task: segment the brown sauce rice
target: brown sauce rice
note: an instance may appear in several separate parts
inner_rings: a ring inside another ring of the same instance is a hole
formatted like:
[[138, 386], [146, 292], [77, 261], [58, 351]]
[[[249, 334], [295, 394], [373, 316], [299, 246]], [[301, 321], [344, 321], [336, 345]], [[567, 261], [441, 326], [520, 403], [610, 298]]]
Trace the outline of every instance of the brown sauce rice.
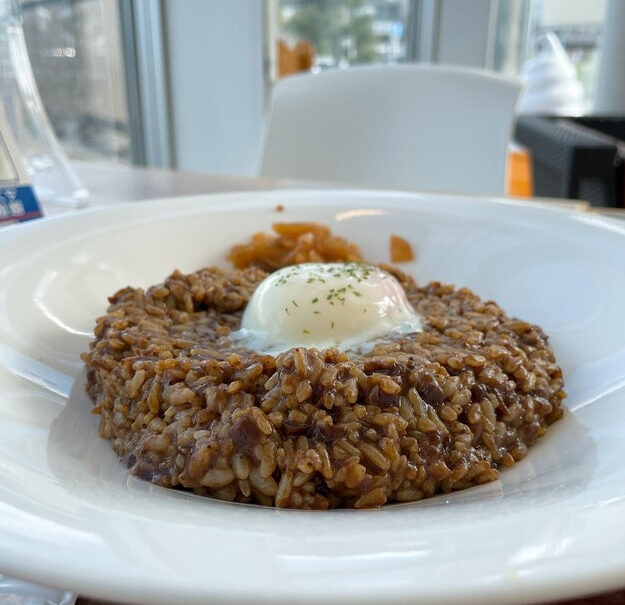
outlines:
[[[177, 271], [160, 284], [145, 290], [128, 287], [111, 296], [107, 314], [96, 321], [95, 338], [82, 358], [87, 366], [87, 388], [99, 417], [99, 435], [112, 441], [113, 447], [132, 474], [165, 487], [181, 488], [225, 500], [294, 508], [377, 507], [387, 503], [412, 501], [496, 480], [500, 469], [514, 465], [562, 414], [563, 378], [545, 334], [539, 327], [507, 316], [494, 302], [484, 302], [467, 289], [434, 283], [421, 287], [399, 270], [384, 266], [400, 280], [414, 309], [423, 316], [423, 331], [379, 346], [366, 355], [296, 348], [274, 357], [232, 347], [227, 336], [238, 327], [248, 299], [267, 273], [249, 261], [244, 268], [228, 271], [210, 267], [185, 275]], [[342, 240], [335, 245], [359, 256], [358, 250]]]

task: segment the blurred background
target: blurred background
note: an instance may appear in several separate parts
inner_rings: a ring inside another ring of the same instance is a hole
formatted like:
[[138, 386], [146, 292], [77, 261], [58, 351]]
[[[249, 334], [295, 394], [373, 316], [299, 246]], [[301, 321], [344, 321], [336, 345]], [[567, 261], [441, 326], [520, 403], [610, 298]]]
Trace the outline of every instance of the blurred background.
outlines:
[[606, 13], [606, 0], [352, 0], [231, 0], [224, 2], [194, 0], [20, 0], [24, 31], [36, 82], [53, 127], [70, 159], [177, 168], [181, 170], [229, 174], [254, 174], [271, 86], [281, 77], [300, 70], [321, 71], [374, 63], [427, 62], [475, 66], [518, 77], [538, 50], [537, 42], [547, 31], [555, 34], [572, 62], [583, 91], [580, 113], [592, 112], [597, 88], [598, 64]]

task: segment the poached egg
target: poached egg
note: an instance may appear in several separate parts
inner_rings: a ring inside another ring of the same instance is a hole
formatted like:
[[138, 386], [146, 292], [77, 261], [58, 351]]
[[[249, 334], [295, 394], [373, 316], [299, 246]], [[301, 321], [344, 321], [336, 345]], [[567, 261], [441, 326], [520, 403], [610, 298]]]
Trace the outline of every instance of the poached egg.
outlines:
[[403, 287], [392, 275], [373, 265], [350, 262], [346, 263], [308, 263], [289, 266], [272, 273], [259, 284], [249, 301], [244, 313], [240, 330], [232, 334], [232, 339], [258, 352], [274, 354], [299, 346], [321, 348], [335, 347], [342, 351], [360, 349], [371, 346], [376, 341], [421, 330], [421, 320], [408, 301]]

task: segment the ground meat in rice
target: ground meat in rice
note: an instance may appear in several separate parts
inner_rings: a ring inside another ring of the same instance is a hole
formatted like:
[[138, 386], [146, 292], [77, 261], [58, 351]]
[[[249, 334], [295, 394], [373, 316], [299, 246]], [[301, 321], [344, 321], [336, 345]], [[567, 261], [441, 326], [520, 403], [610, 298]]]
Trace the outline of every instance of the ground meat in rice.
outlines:
[[232, 347], [227, 335], [239, 327], [243, 310], [254, 289], [267, 274], [258, 267], [228, 271], [210, 267], [188, 275], [175, 272], [162, 283], [146, 290], [127, 287], [112, 296], [107, 314], [97, 320], [95, 339], [83, 359], [87, 366], [88, 390], [100, 419], [99, 430], [134, 475], [166, 487], [182, 488], [224, 500], [294, 508], [377, 507], [386, 503], [411, 501], [496, 480], [499, 471], [524, 457], [528, 449], [562, 413], [563, 379], [546, 336], [539, 327], [507, 316], [494, 302], [483, 302], [469, 290], [435, 283], [419, 288], [409, 276], [384, 266], [400, 280], [414, 309], [423, 316], [423, 331], [377, 347], [365, 355], [297, 348], [274, 357]]

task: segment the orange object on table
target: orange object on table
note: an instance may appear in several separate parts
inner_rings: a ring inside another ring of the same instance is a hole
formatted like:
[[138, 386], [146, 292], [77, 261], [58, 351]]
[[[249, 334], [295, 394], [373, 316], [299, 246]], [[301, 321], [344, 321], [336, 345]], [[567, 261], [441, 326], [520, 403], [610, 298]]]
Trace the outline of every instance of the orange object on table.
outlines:
[[279, 39], [277, 43], [277, 71], [278, 77], [283, 77], [290, 74], [308, 71], [312, 68], [315, 56], [315, 47], [309, 42], [305, 40], [298, 41], [293, 48], [290, 48], [284, 40]]
[[506, 179], [506, 192], [508, 195], [522, 197], [531, 197], [533, 194], [533, 184], [532, 163], [531, 154], [529, 150], [515, 143], [511, 143], [508, 150], [508, 159]]

